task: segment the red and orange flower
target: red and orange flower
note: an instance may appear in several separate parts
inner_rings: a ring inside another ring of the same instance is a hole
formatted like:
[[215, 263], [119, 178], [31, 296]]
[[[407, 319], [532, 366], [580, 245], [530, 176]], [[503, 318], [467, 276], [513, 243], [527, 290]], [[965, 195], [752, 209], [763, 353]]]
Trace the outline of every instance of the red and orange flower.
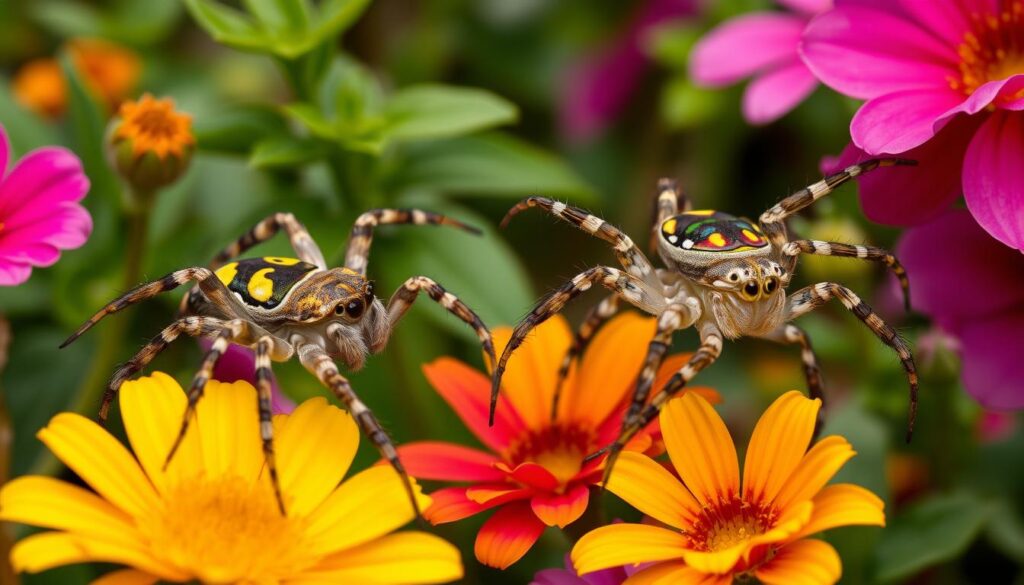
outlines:
[[[443, 442], [416, 442], [399, 448], [400, 454], [411, 475], [420, 479], [465, 482], [467, 486], [444, 488], [432, 494], [433, 503], [424, 514], [435, 525], [459, 520], [493, 508], [499, 508], [482, 527], [476, 538], [475, 553], [480, 563], [504, 569], [518, 560], [529, 550], [548, 526], [564, 527], [578, 519], [588, 506], [591, 487], [601, 482], [603, 459], [583, 463], [585, 456], [614, 441], [655, 328], [655, 320], [627, 313], [612, 320], [597, 334], [582, 357], [570, 370], [554, 417], [551, 412], [560, 362], [570, 346], [572, 334], [565, 320], [558, 316], [542, 324], [509, 362], [493, 428], [487, 426], [490, 377], [457, 360], [443, 357], [423, 367], [428, 380], [490, 452]], [[634, 451], [661, 450], [657, 426], [637, 436], [626, 448]], [[667, 358], [653, 387], [660, 388], [688, 356], [678, 355]], [[510, 327], [494, 330], [495, 345], [500, 353], [511, 335]], [[717, 402], [718, 394], [707, 388], [692, 389]]]

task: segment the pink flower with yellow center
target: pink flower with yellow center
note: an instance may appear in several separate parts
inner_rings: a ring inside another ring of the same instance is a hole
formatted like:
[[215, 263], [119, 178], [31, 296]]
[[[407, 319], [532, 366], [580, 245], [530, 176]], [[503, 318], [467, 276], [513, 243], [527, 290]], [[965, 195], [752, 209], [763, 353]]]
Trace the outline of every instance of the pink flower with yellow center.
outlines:
[[[493, 428], [487, 425], [491, 377], [451, 358], [441, 358], [423, 367], [428, 380], [490, 452], [443, 442], [419, 442], [398, 447], [410, 475], [422, 479], [463, 482], [469, 486], [444, 488], [431, 494], [434, 502], [424, 513], [433, 524], [456, 521], [493, 508], [499, 508], [483, 525], [475, 542], [475, 553], [480, 563], [504, 569], [518, 560], [529, 550], [548, 526], [564, 527], [580, 518], [590, 501], [590, 487], [601, 481], [603, 459], [583, 463], [584, 457], [615, 440], [655, 327], [655, 320], [627, 313], [610, 321], [596, 334], [579, 363], [573, 365], [564, 383], [556, 414], [551, 413], [560, 362], [571, 345], [572, 334], [564, 318], [554, 317], [537, 328], [507, 368]], [[660, 388], [688, 356], [678, 355], [667, 358], [653, 387]], [[632, 440], [627, 449], [640, 451], [656, 447], [653, 428]], [[511, 328], [504, 327], [494, 330], [495, 348], [500, 352], [511, 336]], [[713, 389], [690, 389], [718, 401]]]
[[1024, 250], [1024, 126], [1024, 0], [904, 0], [885, 2], [837, 0], [835, 8], [815, 18], [805, 29], [801, 49], [804, 61], [821, 82], [848, 96], [866, 100], [849, 126], [853, 144], [863, 152], [846, 152], [842, 164], [881, 154], [896, 154], [919, 161], [919, 166], [897, 173], [884, 170], [861, 179], [861, 197], [866, 215], [877, 222], [912, 226], [936, 217], [963, 193], [972, 217], [993, 237], [1012, 248]]
[[820, 403], [792, 390], [778, 398], [757, 422], [746, 453], [742, 486], [736, 449], [723, 421], [706, 400], [692, 392], [668, 403], [659, 416], [665, 444], [678, 477], [646, 455], [624, 451], [606, 488], [663, 525], [615, 524], [598, 528], [581, 537], [570, 555], [580, 575], [620, 565], [652, 564], [624, 581], [626, 585], [674, 584], [729, 585], [737, 578], [754, 577], [766, 585], [829, 585], [841, 578], [841, 561], [832, 546], [809, 536], [843, 525], [884, 525], [883, 502], [871, 492], [852, 484], [825, 485], [855, 452], [843, 437], [827, 436], [808, 449]]

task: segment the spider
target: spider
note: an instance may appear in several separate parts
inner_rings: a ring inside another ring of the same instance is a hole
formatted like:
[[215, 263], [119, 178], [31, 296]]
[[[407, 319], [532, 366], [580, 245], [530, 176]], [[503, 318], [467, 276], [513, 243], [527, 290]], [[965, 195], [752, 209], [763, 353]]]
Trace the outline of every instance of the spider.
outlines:
[[[659, 180], [653, 236], [667, 269], [655, 269], [641, 250], [623, 232], [584, 210], [542, 197], [528, 197], [509, 210], [502, 223], [503, 228], [517, 213], [535, 206], [613, 245], [623, 270], [605, 266], [590, 267], [547, 295], [517, 325], [493, 373], [490, 418], [491, 425], [501, 380], [509, 358], [533, 328], [563, 309], [569, 301], [597, 284], [612, 292], [587, 314], [562, 362], [553, 404], [556, 409], [561, 386], [575, 357], [579, 356], [598, 328], [618, 311], [621, 299], [657, 317], [657, 325], [617, 440], [590, 456], [588, 460], [607, 452], [606, 480], [622, 447], [657, 416], [662, 406], [721, 355], [723, 340], [751, 336], [799, 346], [810, 396], [824, 400], [820, 370], [807, 333], [789, 322], [836, 298], [899, 355], [910, 386], [907, 441], [911, 438], [917, 405], [918, 377], [911, 352], [904, 340], [849, 288], [835, 282], [823, 282], [802, 288], [787, 298], [786, 294], [799, 254], [810, 254], [866, 259], [886, 264], [898, 278], [909, 310], [909, 282], [902, 266], [892, 254], [880, 248], [813, 240], [788, 240], [785, 219], [827, 195], [847, 181], [879, 167], [917, 164], [909, 159], [873, 159], [849, 167], [795, 193], [764, 212], [757, 223], [713, 210], [694, 210], [672, 180]], [[674, 332], [693, 326], [700, 335], [700, 346], [681, 369], [648, 401], [654, 378], [670, 346]], [[816, 434], [823, 421], [820, 410]]]
[[[427, 276], [410, 277], [391, 297], [387, 307], [375, 296], [374, 283], [365, 277], [374, 226], [386, 224], [448, 225], [480, 235], [477, 229], [448, 217], [420, 210], [376, 209], [358, 216], [350, 233], [343, 267], [329, 269], [319, 248], [302, 224], [291, 213], [277, 213], [266, 218], [214, 257], [209, 266], [186, 268], [141, 285], [114, 300], [89, 319], [60, 346], [65, 347], [106, 316], [138, 302], [190, 282], [197, 283], [182, 300], [180, 316], [115, 371], [104, 394], [99, 412], [100, 423], [105, 423], [110, 407], [122, 383], [142, 369], [181, 334], [214, 339], [188, 389], [188, 402], [178, 433], [165, 461], [165, 469], [181, 443], [215, 365], [230, 343], [254, 348], [262, 449], [281, 514], [285, 513], [274, 456], [271, 404], [271, 361], [286, 361], [296, 354], [301, 364], [344, 404], [368, 438], [401, 476], [415, 511], [420, 515], [412, 484], [387, 433], [340, 372], [335, 359], [354, 371], [362, 367], [368, 354], [382, 352], [395, 326], [422, 291], [474, 329], [492, 366], [496, 360], [490, 332], [478, 316], [459, 299]], [[298, 258], [267, 257], [232, 260], [248, 249], [273, 237], [283, 227]]]

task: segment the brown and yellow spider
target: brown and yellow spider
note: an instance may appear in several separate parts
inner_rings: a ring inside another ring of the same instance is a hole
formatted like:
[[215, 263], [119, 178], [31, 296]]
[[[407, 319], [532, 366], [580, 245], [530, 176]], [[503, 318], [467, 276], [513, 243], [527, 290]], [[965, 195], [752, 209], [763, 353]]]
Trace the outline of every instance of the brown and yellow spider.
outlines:
[[[328, 269], [322, 253], [303, 226], [289, 213], [278, 213], [263, 220], [216, 256], [209, 266], [182, 269], [129, 291], [100, 310], [60, 346], [66, 347], [105, 316], [191, 281], [197, 284], [182, 300], [182, 317], [164, 329], [112, 375], [98, 415], [104, 423], [120, 385], [143, 368], [181, 334], [215, 339], [188, 391], [188, 402], [178, 435], [166, 458], [169, 463], [182, 441], [213, 368], [230, 343], [255, 348], [260, 429], [264, 455], [281, 512], [285, 513], [274, 458], [271, 416], [271, 361], [285, 361], [297, 354], [300, 362], [342, 401], [363, 431], [402, 477], [413, 506], [417, 507], [412, 485], [389, 436], [340, 372], [335, 359], [353, 371], [362, 367], [368, 354], [381, 352], [396, 325], [422, 291], [475, 330], [492, 366], [495, 354], [489, 330], [470, 308], [427, 276], [410, 277], [392, 296], [386, 308], [375, 295], [373, 283], [365, 275], [374, 226], [385, 224], [449, 225], [479, 234], [476, 229], [442, 215], [419, 210], [376, 209], [363, 214], [357, 219], [350, 234], [343, 268]], [[246, 250], [276, 234], [283, 227], [298, 258], [264, 257], [230, 261]]]
[[[493, 373], [491, 421], [506, 362], [534, 327], [563, 309], [567, 302], [597, 284], [613, 292], [587, 315], [563, 361], [558, 389], [574, 357], [580, 354], [598, 327], [617, 311], [622, 299], [659, 319], [618, 439], [591, 457], [610, 451], [604, 474], [609, 475], [617, 455], [632, 436], [649, 424], [668, 400], [682, 390], [696, 374], [714, 362], [721, 353], [724, 338], [751, 336], [800, 346], [810, 396], [823, 399], [820, 371], [807, 334], [789, 322], [836, 297], [898, 355], [909, 379], [910, 393], [907, 440], [913, 431], [919, 381], [911, 352], [899, 335], [850, 289], [829, 281], [796, 290], [787, 300], [786, 295], [799, 254], [829, 255], [880, 261], [896, 273], [909, 303], [909, 284], [902, 266], [891, 254], [880, 248], [811, 240], [788, 240], [784, 219], [827, 195], [844, 182], [880, 166], [916, 164], [902, 159], [874, 159], [849, 167], [791, 195], [763, 213], [757, 223], [712, 210], [693, 210], [672, 180], [659, 181], [655, 230], [659, 253], [668, 269], [655, 269], [641, 250], [624, 233], [584, 210], [541, 197], [526, 198], [510, 210], [501, 225], [526, 208], [539, 207], [612, 245], [624, 270], [602, 266], [589, 268], [543, 298], [515, 329]], [[677, 330], [695, 326], [702, 342], [687, 362], [648, 403], [652, 383]]]

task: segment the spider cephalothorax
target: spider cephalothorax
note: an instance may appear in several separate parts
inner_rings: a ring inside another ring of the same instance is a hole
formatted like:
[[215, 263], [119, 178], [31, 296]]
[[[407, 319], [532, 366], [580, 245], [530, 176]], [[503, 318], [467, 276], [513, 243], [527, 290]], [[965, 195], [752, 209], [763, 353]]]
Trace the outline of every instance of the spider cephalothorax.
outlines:
[[[615, 457], [629, 439], [656, 417], [662, 405], [684, 388], [697, 373], [715, 361], [722, 351], [723, 338], [752, 336], [800, 346], [810, 396], [823, 399], [819, 367], [807, 335], [789, 321], [837, 298], [898, 354], [908, 377], [911, 397], [907, 439], [912, 432], [916, 408], [918, 380], [913, 358], [905, 342], [852, 291], [837, 283], [823, 282], [786, 294], [799, 254], [817, 254], [866, 259], [884, 263], [896, 273], [909, 300], [909, 284], [902, 266], [891, 254], [879, 248], [820, 241], [788, 239], [784, 219], [829, 193], [848, 180], [880, 166], [915, 164], [901, 159], [874, 159], [847, 168], [791, 195], [763, 213], [757, 223], [712, 210], [693, 210], [671, 180], [659, 181], [656, 222], [652, 229], [658, 252], [668, 269], [656, 269], [630, 238], [601, 219], [581, 209], [541, 197], [528, 197], [510, 210], [502, 225], [522, 210], [536, 206], [612, 244], [624, 270], [603, 266], [588, 269], [542, 299], [515, 329], [493, 373], [491, 420], [507, 360], [535, 326], [560, 311], [568, 301], [597, 284], [613, 292], [587, 315], [562, 363], [559, 379], [563, 381], [575, 356], [579, 355], [599, 326], [617, 311], [621, 299], [657, 317], [657, 327], [618, 438], [611, 446], [605, 470], [610, 474]], [[702, 343], [684, 366], [649, 400], [651, 385], [672, 341], [673, 332], [690, 327], [697, 328]]]
[[[392, 443], [370, 410], [361, 402], [334, 361], [338, 360], [351, 370], [362, 368], [368, 355], [382, 351], [394, 328], [421, 291], [475, 329], [486, 354], [494, 364], [494, 351], [490, 333], [477, 315], [456, 297], [425, 276], [410, 277], [385, 305], [375, 295], [373, 281], [366, 279], [366, 267], [374, 227], [381, 224], [449, 225], [476, 232], [471, 228], [447, 217], [419, 210], [378, 209], [359, 216], [351, 232], [343, 268], [328, 269], [321, 252], [302, 225], [291, 214], [281, 213], [268, 217], [216, 256], [208, 267], [185, 268], [138, 287], [107, 305], [76, 331], [62, 346], [69, 344], [105, 316], [140, 301], [192, 281], [197, 285], [183, 298], [181, 316], [114, 372], [99, 410], [103, 422], [121, 384], [144, 367], [181, 334], [214, 339], [189, 389], [188, 405], [176, 440], [166, 458], [169, 463], [184, 437], [199, 399], [216, 363], [231, 342], [255, 349], [261, 437], [268, 470], [283, 514], [285, 509], [278, 483], [274, 456], [271, 417], [271, 361], [285, 361], [294, 356], [342, 401], [366, 435], [402, 476], [414, 507], [416, 503], [411, 483]], [[264, 257], [228, 261], [284, 228], [298, 258]]]

